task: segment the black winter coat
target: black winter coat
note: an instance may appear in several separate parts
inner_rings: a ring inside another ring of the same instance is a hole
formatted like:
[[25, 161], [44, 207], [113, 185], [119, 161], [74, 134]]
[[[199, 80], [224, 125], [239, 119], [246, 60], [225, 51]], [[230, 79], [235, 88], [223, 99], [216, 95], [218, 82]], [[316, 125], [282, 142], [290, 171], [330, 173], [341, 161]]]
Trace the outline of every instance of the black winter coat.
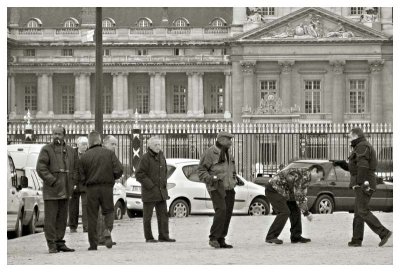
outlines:
[[94, 145], [89, 148], [89, 150], [84, 153], [79, 161], [79, 173], [80, 177], [81, 185], [91, 186], [101, 184], [109, 184], [110, 186], [114, 186], [115, 180], [120, 178], [123, 173], [123, 169], [122, 165], [118, 159], [113, 151], [104, 148], [100, 145]]
[[348, 165], [351, 177], [350, 187], [357, 185], [363, 185], [365, 181], [369, 181], [371, 189], [376, 189], [376, 180], [375, 171], [377, 166], [377, 162], [376, 153], [372, 145], [363, 137], [361, 137], [352, 141], [351, 145], [353, 148], [353, 150], [349, 157], [349, 163]]
[[[67, 199], [72, 195], [74, 186], [78, 184], [78, 156], [74, 149], [64, 143], [63, 145], [55, 145], [53, 142], [42, 147], [38, 157], [36, 168], [38, 175], [43, 181], [43, 199], [48, 200]], [[57, 149], [61, 149], [57, 151], [62, 153], [63, 162], [60, 162], [55, 153]], [[67, 174], [59, 172], [61, 167], [65, 167], [65, 170], [69, 171]]]
[[136, 180], [141, 183], [142, 201], [145, 202], [154, 202], [166, 200], [168, 199], [167, 182], [167, 166], [165, 157], [161, 151], [157, 154], [150, 149], [148, 149], [148, 152], [143, 155], [140, 160], [136, 173]]

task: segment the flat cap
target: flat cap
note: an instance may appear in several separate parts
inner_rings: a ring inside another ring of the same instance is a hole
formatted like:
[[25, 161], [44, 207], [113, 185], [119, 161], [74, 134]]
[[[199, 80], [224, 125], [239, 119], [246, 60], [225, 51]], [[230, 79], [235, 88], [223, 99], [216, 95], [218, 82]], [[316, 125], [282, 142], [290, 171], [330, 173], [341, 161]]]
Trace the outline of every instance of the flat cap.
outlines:
[[363, 137], [364, 135], [364, 134], [361, 128], [357, 127], [356, 127], [352, 129], [351, 128], [351, 133], [354, 134], [355, 134], [359, 137]]
[[232, 134], [224, 131], [220, 131], [217, 136], [217, 140], [221, 138], [222, 137], [232, 138], [235, 136]]

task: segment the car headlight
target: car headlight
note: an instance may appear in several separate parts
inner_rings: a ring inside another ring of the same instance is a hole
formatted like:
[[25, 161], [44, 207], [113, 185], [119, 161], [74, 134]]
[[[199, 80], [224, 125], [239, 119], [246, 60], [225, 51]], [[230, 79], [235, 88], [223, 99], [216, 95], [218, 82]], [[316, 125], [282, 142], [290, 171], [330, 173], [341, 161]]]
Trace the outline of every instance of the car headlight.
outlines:
[[167, 190], [174, 188], [176, 185], [175, 183], [167, 183]]

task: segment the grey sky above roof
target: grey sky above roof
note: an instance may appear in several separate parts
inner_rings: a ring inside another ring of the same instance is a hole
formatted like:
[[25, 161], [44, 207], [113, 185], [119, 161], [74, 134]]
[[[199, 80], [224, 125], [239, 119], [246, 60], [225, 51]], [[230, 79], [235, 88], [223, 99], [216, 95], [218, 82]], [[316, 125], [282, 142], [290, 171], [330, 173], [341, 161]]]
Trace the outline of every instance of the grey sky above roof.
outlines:
[[[19, 15], [19, 26], [25, 26], [30, 18], [39, 18], [43, 23], [42, 27], [62, 27], [65, 20], [70, 17], [73, 17], [81, 21], [82, 7], [18, 7]], [[168, 9], [169, 26], [174, 20], [180, 17], [185, 17], [190, 23], [190, 27], [203, 27], [208, 25], [213, 18], [217, 17], [221, 17], [226, 20], [228, 24], [232, 24], [232, 7], [172, 7]], [[160, 26], [163, 12], [161, 7], [103, 7], [103, 18], [109, 17], [115, 20], [117, 27], [134, 27], [139, 18], [146, 17], [150, 18], [153, 22], [153, 26]], [[10, 8], [8, 8], [8, 22], [10, 22]]]

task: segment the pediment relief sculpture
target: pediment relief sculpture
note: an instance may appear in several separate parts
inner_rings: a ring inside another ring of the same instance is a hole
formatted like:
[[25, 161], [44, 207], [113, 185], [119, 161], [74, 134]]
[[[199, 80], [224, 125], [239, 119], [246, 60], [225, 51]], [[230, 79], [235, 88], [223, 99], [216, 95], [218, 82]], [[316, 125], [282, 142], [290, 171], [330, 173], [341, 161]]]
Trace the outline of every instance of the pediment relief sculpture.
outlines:
[[355, 32], [345, 29], [344, 25], [340, 22], [335, 23], [330, 21], [324, 20], [321, 16], [310, 13], [304, 19], [293, 22], [289, 22], [283, 27], [277, 30], [269, 32], [269, 33], [261, 37], [261, 39], [286, 39], [290, 38], [295, 39], [307, 39], [330, 38], [341, 38], [345, 39], [352, 38], [356, 37]]

